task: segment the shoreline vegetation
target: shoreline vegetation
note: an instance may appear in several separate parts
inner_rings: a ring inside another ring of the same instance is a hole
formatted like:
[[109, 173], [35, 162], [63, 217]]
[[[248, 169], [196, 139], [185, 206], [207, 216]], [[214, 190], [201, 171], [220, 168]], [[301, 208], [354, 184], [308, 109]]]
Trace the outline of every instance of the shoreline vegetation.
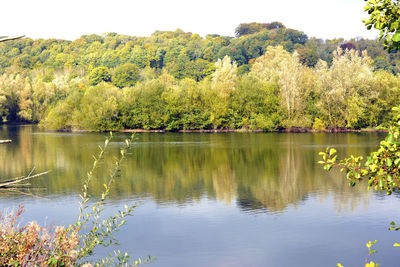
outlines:
[[113, 33], [85, 35], [74, 41], [47, 39], [34, 40], [27, 38], [0, 43], [0, 123], [11, 123], [15, 122], [36, 123], [43, 129], [56, 130], [119, 131], [126, 129], [143, 129], [156, 131], [187, 132], [281, 131], [296, 132], [320, 131], [341, 132], [389, 125], [392, 115], [391, 108], [400, 104], [400, 52], [386, 52], [376, 40], [359, 39], [347, 41], [343, 39], [325, 40], [310, 38], [301, 31], [287, 28], [280, 22], [267, 23], [243, 23], [236, 28], [236, 37], [209, 35], [205, 37], [181, 31], [158, 31], [148, 37], [125, 36]]
[[[129, 133], [167, 133], [171, 132], [186, 133], [267, 133], [271, 132], [280, 133], [350, 133], [373, 132], [388, 132], [386, 129], [372, 128], [371, 127], [358, 129], [344, 128], [315, 129], [309, 128], [293, 127], [295, 128], [281, 129], [271, 131], [267, 131], [260, 129], [195, 129], [184, 129], [176, 130], [154, 129], [143, 129], [139, 128], [133, 129], [121, 129], [112, 132]], [[73, 133], [82, 132], [108, 132], [106, 131], [93, 131], [81, 129], [70, 129], [54, 130], [44, 129], [46, 130], [60, 132], [69, 132]], [[20, 126], [39, 125], [34, 123], [4, 123], [0, 125], [1, 126]], [[6, 141], [12, 141], [10, 140], [3, 140]]]

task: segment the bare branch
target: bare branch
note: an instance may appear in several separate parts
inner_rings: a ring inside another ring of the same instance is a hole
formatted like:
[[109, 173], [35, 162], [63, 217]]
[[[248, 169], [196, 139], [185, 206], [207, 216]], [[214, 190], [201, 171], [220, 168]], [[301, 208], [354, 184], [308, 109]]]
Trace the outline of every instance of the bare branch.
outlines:
[[50, 171], [46, 171], [32, 176], [28, 175], [27, 177], [22, 177], [19, 179], [12, 179], [12, 181], [0, 183], [0, 188], [9, 187], [11, 185], [13, 185], [29, 179], [30, 179], [47, 174]]
[[0, 38], [0, 42], [10, 41], [13, 40], [20, 39], [24, 37], [25, 37], [25, 35], [21, 35], [23, 36], [13, 37], [1, 36]]

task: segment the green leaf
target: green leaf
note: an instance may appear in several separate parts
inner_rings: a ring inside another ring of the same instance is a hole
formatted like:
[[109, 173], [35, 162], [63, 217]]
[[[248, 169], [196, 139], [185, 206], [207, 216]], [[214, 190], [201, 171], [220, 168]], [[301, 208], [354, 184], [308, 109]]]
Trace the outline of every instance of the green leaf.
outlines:
[[386, 165], [389, 167], [393, 166], [392, 165], [392, 160], [389, 158], [387, 158], [386, 161]]
[[394, 141], [394, 139], [393, 134], [389, 134], [387, 137], [387, 142], [389, 143], [393, 143]]
[[382, 178], [380, 178], [379, 181], [379, 187], [382, 188], [383, 188], [384, 183]]
[[397, 42], [399, 42], [400, 40], [400, 32], [396, 32], [392, 37], [392, 41]]
[[399, 27], [399, 22], [397, 21], [393, 23], [392, 23], [390, 27], [390, 30], [397, 30]]

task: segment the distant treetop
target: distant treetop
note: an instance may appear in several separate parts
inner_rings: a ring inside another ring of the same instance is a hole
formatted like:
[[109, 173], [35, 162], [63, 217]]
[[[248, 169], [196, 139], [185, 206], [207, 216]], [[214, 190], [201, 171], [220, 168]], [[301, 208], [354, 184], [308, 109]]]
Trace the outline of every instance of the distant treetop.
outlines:
[[235, 33], [237, 37], [239, 37], [245, 35], [251, 34], [262, 31], [263, 30], [269, 30], [286, 28], [282, 23], [278, 22], [264, 23], [259, 23], [254, 22], [250, 23], [242, 23], [235, 29]]

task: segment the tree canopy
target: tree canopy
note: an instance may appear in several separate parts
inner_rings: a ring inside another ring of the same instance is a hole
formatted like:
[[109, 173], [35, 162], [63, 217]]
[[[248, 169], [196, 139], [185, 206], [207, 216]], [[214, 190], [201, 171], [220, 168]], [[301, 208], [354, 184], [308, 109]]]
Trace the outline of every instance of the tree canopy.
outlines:
[[236, 37], [213, 35], [202, 36], [180, 30], [172, 31], [158, 31], [147, 37], [137, 37], [112, 33], [84, 35], [73, 41], [50, 39], [34, 40], [27, 38], [0, 43], [0, 122], [37, 122], [44, 127], [55, 129], [72, 129], [103, 130], [127, 128], [162, 129], [168, 130], [235, 129], [271, 131], [295, 128], [326, 130], [341, 128], [359, 129], [389, 123], [391, 106], [400, 104], [399, 79], [395, 74], [400, 70], [400, 59], [397, 52], [387, 53], [376, 40], [357, 39], [349, 40], [340, 39], [328, 40], [309, 38], [300, 31], [286, 28], [280, 22], [240, 24], [238, 28], [249, 28], [253, 32]]

